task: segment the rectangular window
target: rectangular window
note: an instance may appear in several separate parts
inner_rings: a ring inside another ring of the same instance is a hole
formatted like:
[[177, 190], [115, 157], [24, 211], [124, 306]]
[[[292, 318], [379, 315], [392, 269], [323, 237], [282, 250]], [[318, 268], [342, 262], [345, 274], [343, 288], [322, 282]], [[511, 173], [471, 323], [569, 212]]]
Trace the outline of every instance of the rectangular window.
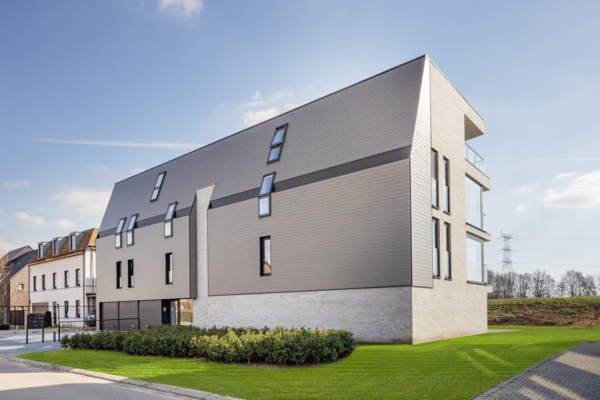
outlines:
[[42, 259], [44, 255], [44, 253], [43, 248], [44, 248], [43, 244], [39, 244], [38, 247], [38, 259]]
[[122, 288], [122, 278], [121, 265], [121, 261], [120, 261], [116, 263], [116, 288], [118, 289]]
[[46, 282], [45, 275], [42, 275], [42, 290], [46, 290]]
[[433, 277], [440, 277], [439, 255], [440, 257], [439, 244], [439, 222], [437, 218], [432, 218], [432, 223], [433, 245]]
[[64, 317], [67, 318], [69, 317], [69, 303], [70, 302], [66, 301], [64, 303]]
[[270, 203], [274, 180], [275, 173], [271, 173], [264, 176], [263, 177], [259, 194], [259, 217], [267, 216], [271, 214], [271, 203]]
[[130, 246], [134, 244], [133, 233], [133, 231], [136, 225], [137, 216], [139, 215], [135, 214], [130, 217], [130, 219], [126, 234], [126, 238], [127, 246]]
[[163, 172], [158, 175], [151, 197], [151, 201], [153, 201], [157, 200], [159, 195], [160, 191], [166, 172]]
[[451, 274], [451, 228], [450, 224], [446, 223], [444, 225], [444, 231], [445, 253], [445, 275], [446, 279], [451, 279], [452, 275]]
[[134, 265], [133, 260], [128, 260], [128, 286], [129, 288], [133, 288], [134, 286]]
[[271, 237], [261, 237], [260, 240], [260, 256], [261, 260], [260, 269], [260, 276], [270, 276], [272, 268], [271, 259]]
[[57, 287], [56, 277], [56, 273], [53, 273], [53, 289], [56, 289]]
[[68, 275], [68, 271], [64, 271], [64, 287], [67, 288], [69, 287]]
[[482, 202], [482, 187], [477, 183], [467, 176], [466, 179], [466, 222], [480, 229], [483, 229]]
[[81, 278], [80, 269], [76, 269], [76, 286], [81, 286], [81, 282], [80, 280]]
[[450, 164], [449, 159], [443, 158], [443, 164], [444, 172], [443, 170], [444, 178], [444, 211], [450, 214]]
[[35, 275], [33, 278], [33, 290], [36, 291], [37, 291], [37, 278]]
[[76, 300], [76, 318], [80, 318], [81, 314], [80, 313], [80, 300]]
[[59, 245], [59, 239], [55, 239], [53, 242], [53, 255], [57, 255], [58, 254], [60, 250]]
[[18, 286], [18, 290], [20, 291], [24, 290], [24, 284], [19, 284]]
[[127, 218], [123, 218], [119, 220], [119, 221], [115, 235], [115, 247], [117, 248], [121, 248], [122, 246], [122, 233], [126, 219]]
[[164, 237], [172, 237], [173, 235], [173, 227], [172, 227], [175, 210], [177, 204], [176, 202], [169, 205], [168, 208], [165, 218], [164, 227]]
[[173, 282], [173, 257], [172, 253], [168, 253], [165, 257], [165, 264], [166, 280], [166, 284], [172, 284]]
[[76, 234], [72, 234], [70, 237], [70, 251], [74, 251], [76, 248], [77, 247], [77, 243]]
[[467, 233], [467, 280], [472, 282], [485, 283], [485, 278], [484, 255], [483, 251], [484, 241], [476, 236]]
[[287, 129], [287, 123], [286, 125], [276, 128], [276, 130], [272, 141], [268, 159], [268, 163], [274, 162], [279, 160], [280, 158], [284, 140]]
[[435, 150], [431, 150], [431, 162], [432, 184], [432, 205], [436, 207], [440, 206], [439, 205], [438, 200], [438, 154]]

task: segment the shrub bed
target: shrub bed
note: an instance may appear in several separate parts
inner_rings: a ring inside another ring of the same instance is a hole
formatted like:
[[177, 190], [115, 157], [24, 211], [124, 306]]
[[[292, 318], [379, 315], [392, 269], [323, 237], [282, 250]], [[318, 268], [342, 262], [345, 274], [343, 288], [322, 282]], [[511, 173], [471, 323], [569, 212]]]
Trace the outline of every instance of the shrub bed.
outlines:
[[298, 364], [328, 362], [350, 354], [356, 346], [352, 333], [345, 330], [313, 330], [301, 328], [288, 329], [279, 327], [273, 330], [266, 328], [261, 329], [249, 328], [201, 328], [186, 326], [158, 326], [142, 330], [114, 331], [102, 331], [91, 334], [77, 333], [70, 337], [64, 336], [61, 340], [61, 346], [73, 349], [89, 349], [118, 351], [133, 355], [148, 355], [187, 358], [204, 357], [210, 360], [220, 362], [235, 362], [289, 364]]
[[9, 330], [9, 325], [7, 324], [0, 324], [0, 330]]

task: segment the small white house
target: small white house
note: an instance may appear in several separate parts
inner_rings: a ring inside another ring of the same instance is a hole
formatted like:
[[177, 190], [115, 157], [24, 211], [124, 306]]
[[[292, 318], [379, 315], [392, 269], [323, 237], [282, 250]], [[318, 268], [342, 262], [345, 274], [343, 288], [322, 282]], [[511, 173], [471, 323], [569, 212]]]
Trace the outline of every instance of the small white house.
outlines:
[[95, 310], [96, 304], [96, 240], [98, 229], [94, 228], [81, 232], [74, 232], [65, 237], [58, 237], [49, 242], [39, 242], [37, 253], [28, 264], [29, 270], [30, 309], [32, 313], [44, 313], [49, 310], [52, 314], [52, 324], [72, 322], [77, 325], [82, 325], [86, 315]]

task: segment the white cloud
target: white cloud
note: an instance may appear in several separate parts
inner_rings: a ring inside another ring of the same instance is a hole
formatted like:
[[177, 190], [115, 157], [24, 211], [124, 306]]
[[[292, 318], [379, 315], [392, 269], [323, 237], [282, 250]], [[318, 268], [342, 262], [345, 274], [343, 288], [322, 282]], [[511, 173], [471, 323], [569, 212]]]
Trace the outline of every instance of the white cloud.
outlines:
[[96, 215], [100, 216], [104, 214], [107, 205], [111, 195], [111, 189], [102, 190], [98, 190], [90, 188], [86, 189], [78, 186], [67, 187], [68, 191], [57, 193], [51, 197], [52, 199], [58, 201], [64, 211], [90, 215]]
[[52, 220], [52, 222], [53, 226], [59, 228], [63, 230], [73, 230], [76, 226], [72, 221], [67, 218], [63, 218], [65, 219]]
[[4, 214], [6, 212], [2, 209], [0, 209], [0, 214]]
[[200, 13], [203, 7], [203, 0], [159, 0], [158, 8], [160, 12], [172, 15], [178, 17], [190, 19], [196, 14]]
[[30, 186], [30, 183], [26, 180], [22, 181], [7, 181], [2, 184], [6, 187], [13, 187]]
[[524, 204], [521, 204], [516, 207], [516, 209], [519, 213], [520, 211], [520, 213], [525, 211], [526, 207]]
[[37, 227], [42, 226], [46, 224], [46, 221], [44, 217], [38, 216], [30, 215], [24, 212], [18, 212], [14, 214], [16, 215], [15, 216], [18, 220], [22, 221], [27, 225], [33, 227]]
[[272, 108], [261, 110], [252, 111], [248, 111], [244, 113], [244, 120], [241, 126], [251, 126], [259, 123], [274, 117], [279, 114], [279, 110], [273, 107]]
[[578, 209], [594, 207], [600, 203], [600, 171], [595, 171], [590, 173], [580, 176], [573, 180], [565, 189], [559, 190], [548, 190], [545, 194], [543, 201], [544, 206], [548, 208], [567, 208]]
[[184, 143], [161, 143], [151, 142], [147, 143], [125, 142], [117, 142], [113, 141], [111, 142], [89, 141], [70, 140], [48, 139], [34, 139], [18, 138], [16, 139], [23, 140], [41, 142], [57, 143], [62, 144], [75, 144], [88, 145], [107, 146], [130, 147], [155, 148], [184, 149], [195, 149], [203, 146], [202, 144]]
[[573, 177], [577, 175], [577, 173], [562, 173], [555, 176], [555, 179], [561, 179], [566, 178]]

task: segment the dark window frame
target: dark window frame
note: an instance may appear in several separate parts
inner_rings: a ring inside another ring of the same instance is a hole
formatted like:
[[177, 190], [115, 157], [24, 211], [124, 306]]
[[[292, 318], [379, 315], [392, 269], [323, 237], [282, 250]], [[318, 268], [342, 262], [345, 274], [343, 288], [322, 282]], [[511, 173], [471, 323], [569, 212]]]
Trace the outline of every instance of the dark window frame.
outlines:
[[43, 250], [44, 246], [43, 244], [39, 244], [38, 247], [38, 259], [42, 259], [44, 256], [44, 252]]
[[128, 288], [133, 288], [134, 286], [134, 260], [130, 259], [132, 260], [128, 260]]
[[119, 220], [117, 228], [115, 235], [115, 248], [117, 249], [122, 248], [122, 233], [126, 223], [127, 217], [124, 217]]
[[116, 264], [116, 289], [122, 289], [122, 263], [121, 261], [117, 261]]
[[[272, 261], [271, 240], [271, 236], [265, 236], [260, 238], [260, 276], [271, 276], [272, 272]], [[269, 266], [270, 272], [266, 273], [264, 272], [265, 250], [265, 243], [268, 239], [269, 243]]]
[[64, 316], [65, 318], [69, 318], [68, 314], [69, 308], [69, 301], [64, 301]]
[[[166, 171], [163, 171], [157, 175], [157, 178], [155, 182], [155, 185], [152, 190], [150, 201], [151, 202], [157, 201], [160, 195], [160, 193], [162, 189], [162, 184], [164, 183], [166, 176]], [[154, 191], [157, 190], [158, 188], [158, 191], [155, 198], [153, 198]], [[159, 178], [162, 174], [163, 175], [161, 180], [159, 185], [158, 181], [159, 183]]]
[[[135, 244], [134, 239], [134, 231], [136, 227], [137, 223], [137, 219], [139, 214], [136, 213], [131, 216], [129, 222], [126, 232], [126, 245], [128, 246], [132, 246]], [[129, 237], [131, 237], [131, 242], [130, 244]]]
[[[283, 146], [287, 135], [287, 131], [289, 127], [288, 122], [275, 128], [274, 135], [270, 145], [269, 153], [267, 163], [268, 164], [279, 161], [281, 159], [281, 155], [283, 150]], [[271, 160], [271, 154], [274, 148], [280, 148], [277, 157]], [[276, 142], [275, 141], [277, 134], [283, 128], [283, 135], [280, 141]]]
[[[432, 194], [432, 206], [439, 209], [439, 155], [437, 151], [431, 148], [431, 170], [432, 188], [432, 193], [435, 187], [435, 198], [433, 192]], [[433, 181], [433, 180], [435, 180], [435, 185]]]
[[[264, 174], [261, 180], [261, 184], [259, 189], [258, 206], [258, 212], [259, 218], [267, 217], [271, 215], [271, 195], [273, 192], [275, 184], [275, 180], [276, 172], [269, 172], [271, 173]], [[273, 177], [271, 183], [270, 187], [269, 187], [267, 192], [263, 194], [262, 189], [265, 178], [271, 176]], [[268, 199], [268, 212], [261, 215], [260, 204], [262, 199]]]
[[447, 222], [444, 222], [444, 235], [445, 253], [448, 252], [448, 257], [445, 257], [445, 279], [450, 280], [452, 279], [452, 249], [451, 228], [451, 224]]
[[58, 245], [60, 241], [60, 239], [56, 239], [54, 240], [53, 241], [53, 255], [57, 255], [58, 254], [60, 250]]
[[81, 314], [80, 312], [81, 304], [80, 300], [76, 300], [75, 306], [76, 318], [80, 318]]
[[[175, 218], [176, 212], [177, 202], [172, 202], [174, 203], [170, 203], [167, 209], [167, 212], [165, 216], [164, 227], [164, 236], [165, 238], [169, 238], [173, 237], [173, 219]], [[173, 212], [170, 219], [169, 217], [168, 219], [169, 209], [172, 207], [170, 206], [174, 206]], [[167, 225], [170, 225], [170, 235], [167, 235]]]
[[76, 287], [80, 287], [81, 285], [81, 269], [77, 269], [75, 270], [76, 274]]
[[173, 283], [173, 254], [172, 252], [170, 253], [166, 253], [165, 256], [165, 284], [170, 285], [174, 284]]
[[37, 291], [37, 276], [33, 276], [33, 291]]
[[436, 260], [434, 259], [433, 267], [437, 267], [437, 270], [432, 271], [434, 278], [440, 278], [441, 274], [440, 263], [440, 221], [438, 218], [432, 217], [432, 231], [433, 239], [432, 237], [433, 244], [432, 248], [434, 257], [437, 257], [437, 266], [435, 263]]
[[[467, 271], [467, 283], [487, 284], [487, 270], [485, 262], [485, 240], [482, 238], [467, 231], [466, 236], [467, 238], [479, 243], [481, 247], [481, 265], [482, 281], [473, 281], [468, 279], [468, 268]], [[468, 241], [467, 244], [468, 247]]]
[[57, 289], [56, 276], [57, 273], [55, 271], [53, 274], [53, 289]]
[[443, 170], [444, 180], [443, 184], [444, 190], [443, 197], [444, 195], [444, 202], [443, 207], [445, 212], [449, 214], [451, 211], [451, 207], [450, 184], [450, 161], [447, 157], [443, 157]]
[[46, 274], [42, 275], [42, 290], [46, 290], [45, 279], [45, 275]]
[[68, 272], [70, 271], [66, 270], [64, 272], [64, 287], [67, 288], [69, 287], [68, 282]]

